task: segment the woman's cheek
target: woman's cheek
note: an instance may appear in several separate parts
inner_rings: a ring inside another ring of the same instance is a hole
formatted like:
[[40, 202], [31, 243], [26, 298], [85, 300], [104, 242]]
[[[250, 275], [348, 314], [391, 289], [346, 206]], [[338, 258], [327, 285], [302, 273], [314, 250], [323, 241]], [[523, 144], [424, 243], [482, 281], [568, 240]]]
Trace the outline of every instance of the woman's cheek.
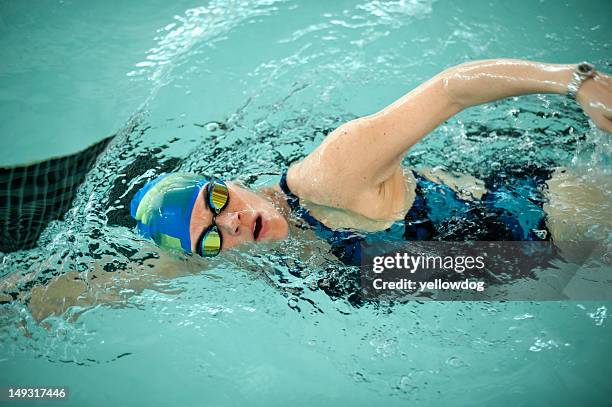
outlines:
[[233, 237], [224, 237], [222, 243], [222, 249], [228, 249], [235, 246], [235, 243]]

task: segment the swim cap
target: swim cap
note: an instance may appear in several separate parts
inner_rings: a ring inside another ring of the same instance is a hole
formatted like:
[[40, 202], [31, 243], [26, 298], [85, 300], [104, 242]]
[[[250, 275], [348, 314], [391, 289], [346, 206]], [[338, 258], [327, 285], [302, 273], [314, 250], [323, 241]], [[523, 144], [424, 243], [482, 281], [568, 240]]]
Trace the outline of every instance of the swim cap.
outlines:
[[201, 188], [209, 182], [210, 178], [198, 175], [183, 173], [160, 174], [156, 179], [150, 181], [136, 193], [131, 202], [130, 212], [132, 217], [137, 221], [137, 229], [140, 234], [155, 241], [162, 249], [181, 250], [187, 253], [191, 253], [190, 222], [193, 207]]

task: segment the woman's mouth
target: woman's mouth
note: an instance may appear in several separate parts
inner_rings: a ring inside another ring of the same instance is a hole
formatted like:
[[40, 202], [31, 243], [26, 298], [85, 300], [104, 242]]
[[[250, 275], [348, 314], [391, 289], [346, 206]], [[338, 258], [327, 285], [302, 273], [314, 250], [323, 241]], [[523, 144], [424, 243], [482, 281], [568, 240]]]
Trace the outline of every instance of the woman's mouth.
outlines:
[[253, 240], [256, 241], [261, 237], [263, 237], [263, 234], [261, 233], [263, 229], [263, 220], [261, 215], [258, 215], [255, 220], [253, 230]]

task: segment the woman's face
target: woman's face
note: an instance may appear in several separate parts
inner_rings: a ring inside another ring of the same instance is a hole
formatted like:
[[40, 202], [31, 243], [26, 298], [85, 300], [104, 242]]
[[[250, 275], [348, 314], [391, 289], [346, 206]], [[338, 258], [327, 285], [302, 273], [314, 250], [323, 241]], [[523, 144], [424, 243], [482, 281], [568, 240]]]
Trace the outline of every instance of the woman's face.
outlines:
[[[250, 190], [239, 186], [232, 182], [227, 182], [229, 194], [229, 203], [214, 220], [222, 236], [222, 248], [224, 249], [237, 246], [245, 242], [259, 242], [279, 240], [284, 239], [288, 233], [288, 225], [286, 220], [270, 201]], [[206, 204], [204, 194], [207, 188], [201, 188], [192, 211], [190, 225], [190, 233], [192, 252], [196, 253], [195, 246], [203, 231], [211, 225], [213, 213]]]

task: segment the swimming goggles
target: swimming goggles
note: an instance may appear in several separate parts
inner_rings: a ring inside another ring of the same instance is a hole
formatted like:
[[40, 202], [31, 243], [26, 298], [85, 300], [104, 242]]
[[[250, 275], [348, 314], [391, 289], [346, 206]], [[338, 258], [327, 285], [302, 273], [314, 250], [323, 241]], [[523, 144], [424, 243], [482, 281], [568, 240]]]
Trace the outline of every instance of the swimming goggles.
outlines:
[[211, 225], [203, 231], [196, 244], [196, 253], [203, 257], [212, 257], [216, 256], [220, 253], [222, 246], [222, 236], [216, 224], [215, 218], [225, 209], [229, 202], [228, 186], [222, 180], [214, 179], [207, 184], [204, 196], [205, 203], [209, 207], [213, 214]]

